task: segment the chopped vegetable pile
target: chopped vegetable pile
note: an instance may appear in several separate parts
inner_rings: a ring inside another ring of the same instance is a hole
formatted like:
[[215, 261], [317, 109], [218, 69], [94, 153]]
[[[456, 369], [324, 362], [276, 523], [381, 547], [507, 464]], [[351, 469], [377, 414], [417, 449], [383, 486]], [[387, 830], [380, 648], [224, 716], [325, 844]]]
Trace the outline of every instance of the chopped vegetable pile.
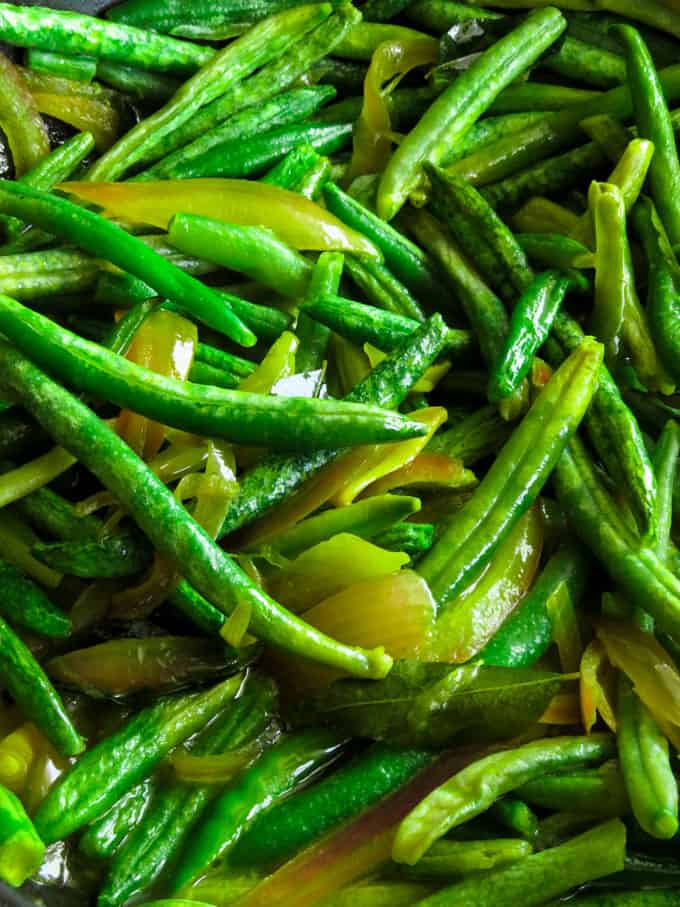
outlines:
[[301, 3], [286, 0], [122, 0], [100, 16], [0, 1], [0, 449], [0, 880], [44, 907], [511, 907], [670, 907], [680, 905], [680, 473], [680, 33], [679, 0], [373, 0]]

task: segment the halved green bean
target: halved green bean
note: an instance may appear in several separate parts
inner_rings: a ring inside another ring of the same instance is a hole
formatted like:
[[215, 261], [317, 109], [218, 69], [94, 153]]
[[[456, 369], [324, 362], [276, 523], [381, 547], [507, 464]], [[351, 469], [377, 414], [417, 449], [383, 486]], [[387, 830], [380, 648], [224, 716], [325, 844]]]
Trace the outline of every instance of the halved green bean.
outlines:
[[254, 345], [255, 336], [214, 292], [160, 256], [137, 239], [103, 218], [62, 198], [16, 183], [0, 180], [0, 211], [27, 221], [76, 243], [92, 254], [101, 256], [150, 284], [157, 293], [188, 307], [197, 316], [243, 345]]
[[230, 613], [237, 604], [247, 604], [252, 610], [251, 624], [253, 633], [271, 642], [305, 653], [306, 657], [324, 659], [351, 673], [384, 676], [391, 668], [391, 659], [381, 650], [368, 652], [339, 644], [300, 621], [278, 605], [257, 587], [191, 518], [169, 490], [156, 478], [123, 441], [98, 419], [89, 409], [52, 381], [16, 350], [5, 345], [0, 348], [0, 384], [11, 387], [55, 438], [68, 443], [68, 447], [100, 480], [135, 519], [160, 553], [175, 561], [179, 570], [215, 605]]
[[419, 565], [419, 571], [428, 582], [436, 599], [442, 604], [449, 602], [480, 570], [508, 532], [535, 498], [561, 454], [568, 439], [576, 430], [595, 391], [602, 358], [602, 346], [587, 339], [580, 355], [574, 355], [555, 374], [543, 390], [527, 415], [505, 445], [468, 503], [448, 521], [435, 546]]
[[555, 769], [602, 762], [614, 754], [614, 741], [609, 735], [593, 735], [589, 737], [565, 737], [536, 741], [517, 748], [493, 754], [474, 762], [428, 795], [400, 824], [393, 848], [393, 859], [413, 865], [429, 848], [433, 843], [449, 831], [489, 808], [493, 802], [504, 794], [516, 789], [533, 778]]
[[[533, 851], [528, 842], [510, 838], [491, 839], [481, 841], [470, 840], [462, 841], [454, 841], [444, 840], [436, 842], [424, 856], [414, 866], [406, 867], [400, 871], [409, 877], [444, 882], [456, 877], [474, 873], [483, 873], [498, 867], [510, 864], [526, 857]], [[500, 805], [506, 801], [500, 801], [495, 805]]]
[[266, 20], [218, 53], [209, 50], [203, 61], [206, 65], [182, 86], [162, 109], [137, 125], [103, 155], [91, 169], [88, 176], [91, 181], [114, 180], [122, 175], [132, 166], [165, 156], [162, 145], [164, 138], [187, 122], [202, 108], [222, 95], [230, 88], [238, 84], [260, 66], [286, 53], [303, 35], [330, 15], [332, 9], [327, 3], [285, 11]]
[[[176, 379], [163, 377], [67, 331], [40, 315], [5, 297], [0, 296], [0, 323], [3, 333], [33, 357], [82, 391], [108, 399], [122, 407], [128, 407], [158, 421], [184, 430], [215, 437], [226, 437], [246, 443], [261, 443], [270, 446], [282, 440], [285, 424], [289, 425], [289, 438], [284, 444], [293, 448], [314, 444], [312, 434], [317, 433], [317, 446], [326, 447], [333, 442], [345, 448], [355, 436], [358, 443], [379, 439], [415, 436], [423, 433], [423, 426], [378, 409], [368, 410], [345, 403], [301, 398], [293, 399], [190, 385]], [[334, 440], [331, 431], [331, 408], [337, 418], [338, 432]], [[271, 418], [260, 418], [266, 411]]]
[[556, 9], [533, 12], [523, 24], [493, 45], [438, 98], [392, 156], [381, 178], [378, 196], [378, 213], [387, 220], [391, 220], [418, 184], [422, 164], [426, 159], [436, 164], [440, 162], [447, 148], [455, 144], [456, 139], [463, 136], [506, 86], [537, 59], [544, 50], [551, 45], [566, 27], [566, 21]]
[[615, 361], [619, 356], [623, 325], [628, 295], [635, 290], [630, 284], [634, 277], [627, 265], [627, 258], [630, 254], [627, 236], [625, 207], [622, 194], [618, 188], [612, 184], [592, 182], [589, 193], [589, 207], [592, 218], [596, 243], [595, 262], [596, 266], [595, 287], [595, 300], [591, 320], [592, 332], [605, 344], [608, 359]]

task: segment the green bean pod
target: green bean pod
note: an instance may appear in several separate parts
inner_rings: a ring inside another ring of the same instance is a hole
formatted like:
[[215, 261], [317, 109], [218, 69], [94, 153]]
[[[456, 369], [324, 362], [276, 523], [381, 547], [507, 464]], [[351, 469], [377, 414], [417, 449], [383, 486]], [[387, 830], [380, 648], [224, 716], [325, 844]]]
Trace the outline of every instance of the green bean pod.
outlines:
[[400, 824], [393, 846], [393, 857], [396, 861], [414, 865], [433, 843], [453, 828], [481, 813], [502, 795], [516, 789], [530, 780], [553, 769], [600, 762], [614, 754], [614, 740], [606, 735], [593, 735], [589, 737], [565, 737], [536, 741], [514, 749], [493, 754], [474, 762], [428, 795]]
[[85, 743], [73, 725], [59, 696], [42, 669], [29, 650], [4, 620], [0, 619], [0, 676], [4, 685], [18, 704], [32, 719], [61, 753], [66, 756], [77, 755], [83, 751]]
[[451, 601], [489, 559], [507, 533], [533, 501], [559, 459], [568, 439], [576, 430], [589, 404], [597, 384], [598, 374], [602, 359], [602, 346], [592, 341], [587, 341], [580, 354], [573, 354], [547, 384], [527, 415], [503, 448], [468, 503], [448, 521], [435, 546], [419, 564], [419, 571], [428, 582], [436, 599], [443, 605]]
[[381, 178], [378, 196], [378, 213], [386, 220], [391, 220], [402, 206], [411, 192], [417, 187], [423, 162], [428, 160], [436, 164], [440, 162], [447, 148], [466, 133], [494, 101], [498, 94], [539, 57], [559, 36], [566, 26], [566, 21], [556, 9], [535, 11], [512, 32], [495, 43], [436, 100], [392, 156]]
[[298, 316], [297, 333], [300, 343], [296, 358], [296, 369], [301, 372], [306, 372], [321, 368], [327, 356], [328, 346], [331, 334], [329, 327], [309, 315], [306, 307], [314, 302], [318, 297], [337, 292], [340, 286], [344, 265], [344, 256], [338, 253], [322, 253], [315, 264], [305, 298], [305, 305]]
[[186, 847], [174, 872], [170, 886], [172, 892], [177, 893], [217, 860], [223, 860], [253, 825], [256, 819], [265, 814], [282, 798], [336, 757], [340, 746], [335, 735], [327, 731], [308, 731], [284, 738], [261, 756], [237, 783], [225, 791], [213, 804], [205, 820]]
[[[128, 407], [160, 422], [208, 436], [227, 437], [235, 441], [271, 445], [282, 439], [285, 422], [289, 427], [289, 441], [306, 448], [314, 443], [312, 434], [326, 423], [318, 435], [318, 448], [334, 443], [343, 446], [352, 442], [353, 432], [359, 432], [358, 443], [420, 435], [424, 430], [402, 417], [375, 409], [366, 411], [353, 405], [301, 398], [294, 399], [195, 386], [170, 378], [164, 378], [71, 333], [6, 297], [0, 296], [0, 323], [3, 333], [38, 361], [82, 391], [107, 399], [122, 407]], [[335, 439], [330, 431], [329, 406], [337, 409], [343, 424]], [[365, 430], [358, 415], [366, 413], [368, 425], [379, 423], [378, 431]], [[271, 412], [273, 419], [260, 418], [261, 409]]]
[[680, 188], [680, 165], [674, 133], [663, 89], [647, 46], [639, 33], [633, 27], [626, 25], [618, 27], [617, 32], [623, 43], [635, 116], [640, 136], [653, 142], [655, 151], [650, 168], [650, 185], [663, 222], [674, 245], [680, 242], [680, 203], [677, 198]]
[[204, 319], [214, 328], [246, 346], [253, 345], [255, 336], [214, 292], [161, 257], [137, 239], [101, 217], [62, 198], [16, 183], [0, 180], [0, 211], [29, 222], [78, 244], [92, 254], [101, 256], [149, 283], [160, 295], [173, 299], [183, 305], [188, 304], [197, 317]]
[[524, 292], [513, 309], [507, 338], [500, 355], [494, 366], [490, 379], [488, 396], [491, 402], [497, 402], [514, 394], [530, 370], [534, 356], [547, 337], [569, 287], [569, 278], [549, 271], [540, 275]]
[[94, 859], [110, 859], [119, 851], [125, 839], [135, 828], [141, 820], [150, 803], [153, 787], [151, 779], [147, 778], [125, 793], [104, 816], [90, 825], [80, 839], [78, 848], [87, 856]]
[[160, 701], [136, 714], [117, 731], [88, 750], [52, 788], [40, 806], [35, 818], [36, 827], [42, 839], [47, 843], [59, 840], [100, 817], [127, 791], [148, 776], [164, 756], [173, 748], [199, 730], [235, 697], [243, 681], [241, 674], [206, 691]]
[[622, 674], [619, 679], [617, 720], [617, 740], [623, 776], [635, 817], [643, 829], [655, 838], [668, 839], [673, 837], [678, 829], [678, 788], [671, 766], [668, 741], [662, 733], [653, 717], [634, 692], [631, 682]]
[[71, 623], [68, 617], [53, 604], [39, 586], [26, 577], [14, 566], [0, 560], [0, 581], [2, 592], [0, 599], [0, 614], [11, 623], [30, 631], [53, 638], [67, 637], [71, 631]]
[[250, 607], [252, 632], [270, 641], [327, 661], [352, 673], [385, 676], [393, 661], [381, 650], [368, 652], [339, 644], [310, 627], [279, 606], [255, 585], [187, 513], [171, 492], [148, 469], [128, 446], [79, 401], [52, 381], [17, 351], [5, 344], [0, 347], [0, 383], [14, 389], [27, 407], [52, 434], [68, 443], [70, 449], [99, 479], [134, 518], [158, 551], [176, 563], [179, 570], [215, 605], [229, 613], [238, 605]]

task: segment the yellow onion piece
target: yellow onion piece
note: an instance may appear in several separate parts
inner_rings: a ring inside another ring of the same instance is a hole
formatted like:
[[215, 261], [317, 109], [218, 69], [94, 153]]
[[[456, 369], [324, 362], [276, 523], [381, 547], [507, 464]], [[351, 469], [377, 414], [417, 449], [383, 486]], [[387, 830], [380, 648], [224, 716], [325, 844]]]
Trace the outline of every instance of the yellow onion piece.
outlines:
[[580, 668], [580, 694], [581, 718], [586, 733], [590, 733], [597, 720], [599, 714], [610, 729], [616, 733], [616, 717], [614, 704], [616, 700], [616, 673], [607, 659], [605, 648], [599, 640], [595, 639], [589, 643], [582, 656]]
[[334, 251], [350, 252], [378, 259], [382, 257], [372, 243], [315, 203], [297, 194], [273, 185], [251, 180], [209, 178], [203, 179], [116, 183], [66, 182], [59, 189], [102, 207], [106, 214], [166, 229], [173, 216], [180, 212], [201, 215], [234, 224], [265, 227], [273, 230], [282, 241], [299, 250]]
[[347, 533], [341, 533], [328, 540], [320, 543], [304, 552], [286, 567], [270, 578], [268, 589], [274, 598], [293, 611], [302, 612], [328, 597], [354, 584], [394, 573], [407, 564], [410, 558], [404, 553], [385, 550], [357, 536]]

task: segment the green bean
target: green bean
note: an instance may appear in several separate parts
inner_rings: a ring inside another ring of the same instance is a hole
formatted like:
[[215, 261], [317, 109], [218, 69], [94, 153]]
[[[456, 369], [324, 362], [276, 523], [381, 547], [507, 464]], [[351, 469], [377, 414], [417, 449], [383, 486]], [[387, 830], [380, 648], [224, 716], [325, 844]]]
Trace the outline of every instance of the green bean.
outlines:
[[408, 288], [395, 277], [385, 265], [365, 258], [348, 255], [345, 259], [345, 268], [351, 278], [371, 303], [379, 308], [422, 322], [425, 318], [422, 308]]
[[630, 254], [627, 239], [625, 205], [619, 188], [606, 183], [592, 182], [589, 193], [589, 207], [591, 212], [596, 240], [596, 260], [595, 301], [592, 316], [593, 333], [606, 345], [608, 359], [615, 360], [619, 355], [623, 323], [627, 297], [633, 290], [629, 285], [633, 276], [626, 264], [627, 258]]
[[680, 337], [677, 330], [677, 286], [680, 275], [670, 241], [651, 200], [643, 197], [633, 209], [633, 221], [638, 234], [643, 242], [649, 265], [648, 303], [647, 307], [650, 328], [657, 348], [665, 366], [674, 378], [679, 376], [676, 355], [680, 347]]
[[622, 674], [619, 679], [617, 721], [617, 740], [623, 776], [635, 817], [643, 829], [655, 838], [668, 839], [673, 837], [678, 829], [678, 790], [670, 762], [668, 742], [660, 730], [656, 721], [636, 695], [628, 678]]
[[0, 878], [15, 887], [21, 886], [27, 879], [38, 871], [44, 858], [45, 848], [18, 797], [4, 787], [0, 787]]
[[613, 820], [599, 826], [560, 846], [528, 857], [507, 867], [494, 870], [480, 878], [472, 877], [433, 895], [420, 902], [420, 907], [461, 907], [471, 903], [477, 907], [493, 907], [500, 903], [525, 907], [537, 907], [546, 903], [547, 898], [560, 895], [587, 882], [618, 871], [624, 866], [626, 828], [619, 820]]
[[44, 487], [22, 498], [16, 505], [17, 511], [36, 527], [41, 533], [45, 533], [63, 541], [91, 541], [100, 537], [103, 533], [103, 524], [96, 518], [91, 516], [81, 517], [72, 504], [51, 489]]
[[176, 893], [202, 873], [217, 860], [224, 859], [258, 818], [268, 812], [276, 802], [296, 788], [321, 767], [337, 756], [339, 745], [336, 736], [327, 731], [310, 731], [284, 738], [262, 756], [243, 776], [236, 784], [226, 790], [213, 804], [205, 820], [188, 843], [173, 874], [170, 886], [171, 892]]
[[[474, 187], [465, 181], [450, 176], [440, 169], [426, 165], [425, 170], [432, 183], [433, 190], [432, 207], [434, 212], [448, 227], [467, 255], [480, 264], [489, 261], [483, 277], [503, 296], [503, 287], [507, 288], [506, 296], [512, 297], [515, 293], [524, 293], [532, 282], [533, 276], [525, 254], [508, 228]], [[486, 256], [482, 255], [482, 246], [486, 252]]]
[[529, 111], [499, 116], [489, 116], [477, 122], [463, 138], [447, 151], [439, 166], [446, 168], [458, 161], [478, 151], [491, 143], [499, 140], [509, 135], [519, 133], [528, 126], [541, 120], [550, 115], [545, 111]]
[[177, 162], [167, 176], [174, 179], [187, 179], [216, 177], [231, 178], [241, 178], [251, 175], [259, 175], [300, 144], [310, 145], [321, 154], [328, 154], [339, 151], [349, 143], [352, 132], [351, 124], [319, 124], [310, 122], [287, 125], [250, 137], [219, 144], [204, 153], [189, 160]]
[[99, 859], [110, 859], [119, 851], [125, 839], [139, 823], [149, 805], [153, 788], [151, 779], [147, 778], [125, 793], [101, 818], [90, 825], [80, 839], [79, 848], [87, 857]]
[[111, 330], [103, 345], [107, 347], [111, 352], [124, 357], [128, 352], [138, 330], [155, 308], [155, 300], [144, 299], [132, 306], [115, 325]]
[[0, 560], [0, 579], [2, 583], [2, 597], [0, 601], [0, 614], [10, 622], [24, 629], [43, 635], [55, 638], [66, 637], [71, 633], [71, 622], [65, 614], [53, 605], [42, 589], [13, 566]]
[[192, 71], [210, 61], [214, 54], [210, 49], [158, 35], [152, 32], [112, 23], [76, 13], [42, 7], [29, 8], [3, 3], [0, 7], [0, 39], [15, 45], [62, 53], [91, 56], [158, 70]]
[[572, 355], [546, 386], [523, 421], [505, 445], [468, 503], [448, 521], [435, 546], [419, 565], [419, 571], [428, 582], [436, 599], [444, 604], [450, 601], [479, 571], [539, 492], [562, 452], [568, 437], [576, 430], [589, 404], [596, 386], [603, 348], [593, 341], [586, 341], [587, 347], [581, 346], [582, 355]]
[[547, 337], [567, 292], [569, 279], [556, 272], [547, 271], [540, 275], [527, 289], [519, 299], [512, 313], [508, 334], [501, 352], [492, 370], [489, 387], [489, 401], [495, 402], [508, 397], [517, 391], [521, 383], [530, 371], [534, 356]]
[[264, 228], [236, 225], [196, 215], [178, 214], [171, 221], [169, 231], [170, 240], [176, 247], [190, 255], [207, 257], [229, 269], [236, 270], [273, 288], [285, 295], [296, 298], [305, 294], [313, 268], [305, 258], [278, 239], [273, 232]]
[[400, 824], [393, 848], [393, 858], [398, 862], [414, 865], [435, 841], [452, 829], [488, 809], [496, 799], [526, 783], [533, 778], [555, 769], [600, 762], [614, 754], [613, 739], [606, 735], [593, 735], [589, 737], [565, 737], [536, 741], [514, 749], [490, 755], [473, 763], [429, 794]]
[[[628, 86], [621, 86], [607, 92], [594, 100], [554, 113], [531, 125], [521, 132], [512, 134], [492, 143], [453, 165], [451, 169], [455, 174], [469, 180], [478, 186], [502, 180], [539, 161], [578, 142], [582, 132], [580, 125], [582, 121], [595, 115], [608, 115], [624, 121], [633, 115], [633, 104]], [[668, 66], [658, 73], [662, 89], [668, 101], [678, 100], [680, 96], [680, 66]]]
[[365, 207], [345, 193], [333, 183], [327, 183], [323, 190], [323, 196], [329, 210], [349, 226], [361, 232], [371, 240], [383, 253], [387, 267], [416, 295], [422, 294], [423, 298], [427, 298], [431, 294], [441, 295], [442, 291], [441, 285], [435, 271], [435, 267], [428, 255], [394, 228], [387, 224]]
[[511, 85], [502, 92], [488, 110], [493, 115], [528, 112], [537, 110], [546, 111], [556, 111], [596, 99], [601, 93], [597, 91], [566, 86], [541, 83], [532, 81]]
[[248, 603], [252, 608], [251, 622], [253, 633], [292, 650], [304, 651], [307, 657], [324, 659], [352, 673], [383, 676], [391, 666], [391, 659], [380, 650], [371, 653], [338, 644], [299, 621], [275, 603], [250, 581], [199, 526], [187, 514], [171, 493], [118, 437], [82, 404], [48, 378], [14, 349], [4, 346], [0, 350], [0, 383], [11, 387], [54, 437], [68, 443], [68, 449], [91, 470], [134, 518], [159, 552], [176, 562], [179, 570], [213, 603], [226, 611], [232, 610], [236, 603]]
[[[99, 895], [100, 905], [116, 905], [147, 889], [180, 853], [194, 829], [196, 821], [201, 819], [215, 793], [213, 785], [193, 785], [177, 781], [156, 790], [145, 816], [131, 830], [131, 834], [117, 853]], [[207, 756], [252, 743], [266, 728], [276, 701], [276, 689], [270, 681], [255, 676], [248, 679], [243, 691], [234, 704], [206, 728], [191, 745], [190, 753], [195, 756]]]
[[38, 190], [15, 183], [0, 180], [0, 211], [28, 221], [77, 243], [94, 255], [100, 255], [139, 278], [146, 281], [161, 295], [175, 300], [182, 305], [188, 305], [198, 318], [204, 319], [213, 327], [245, 345], [253, 345], [255, 337], [214, 292], [160, 256], [134, 237], [95, 214], [68, 201]]
[[[220, 53], [209, 66], [183, 85], [163, 109], [141, 123], [100, 159], [88, 176], [91, 180], [113, 179], [125, 172], [134, 163], [149, 163], [164, 157], [194, 140], [240, 110], [266, 101], [292, 85], [312, 63], [332, 49], [339, 35], [356, 23], [357, 14], [350, 5], [340, 6], [332, 16], [330, 4], [321, 3], [282, 12], [265, 20]], [[243, 79], [259, 67], [259, 71], [249, 79]]]
[[262, 182], [278, 186], [291, 191], [297, 191], [298, 184], [313, 166], [320, 160], [320, 156], [311, 145], [303, 143], [292, 150], [266, 174], [260, 178]]
[[675, 195], [680, 189], [680, 164], [673, 129], [663, 91], [650, 54], [639, 33], [631, 26], [622, 26], [617, 30], [623, 41], [629, 75], [629, 81], [638, 129], [641, 137], [649, 139], [653, 142], [655, 149], [650, 168], [650, 182], [653, 194], [663, 222], [673, 243], [680, 243], [680, 206], [676, 202]]
[[523, 800], [512, 798], [504, 798], [495, 802], [489, 811], [489, 815], [500, 824], [531, 842], [536, 839], [539, 829], [539, 823], [536, 816]]
[[196, 360], [233, 373], [241, 377], [246, 377], [254, 372], [257, 366], [252, 362], [205, 343], [199, 342], [196, 348]]
[[372, 55], [379, 45], [387, 41], [411, 41], [421, 39], [423, 35], [413, 29], [391, 23], [362, 22], [360, 27], [352, 29], [338, 42], [334, 49], [334, 53], [338, 56], [354, 60], [370, 60]]
[[480, 20], [485, 22], [502, 21], [504, 17], [501, 13], [484, 8], [467, 0], [421, 0], [407, 8], [407, 17], [412, 18], [419, 24], [436, 33], [442, 33], [448, 31], [453, 25], [465, 24], [470, 20]]
[[594, 264], [592, 253], [584, 245], [572, 238], [555, 233], [520, 233], [515, 235], [515, 239], [523, 249], [530, 261], [541, 268], [554, 269], [568, 271], [573, 268], [583, 268], [590, 267]]
[[234, 849], [230, 862], [233, 866], [273, 865], [282, 861], [338, 825], [363, 811], [404, 784], [412, 777], [432, 764], [434, 758], [427, 751], [413, 750], [395, 750], [379, 742], [335, 772], [257, 819]]
[[[524, 859], [533, 851], [528, 842], [510, 838], [491, 839], [485, 840], [437, 841], [424, 856], [413, 866], [403, 868], [401, 873], [411, 878], [444, 882], [456, 877], [473, 873], [482, 873]], [[505, 801], [499, 801], [499, 805]]]
[[410, 213], [407, 222], [419, 240], [433, 255], [456, 290], [462, 306], [475, 334], [484, 360], [490, 366], [496, 360], [506, 336], [509, 324], [503, 303], [486, 285], [472, 266], [457, 249], [439, 223], [425, 212]]
[[507, 667], [527, 667], [533, 664], [547, 651], [553, 640], [553, 627], [550, 615], [550, 605], [560, 601], [565, 595], [576, 606], [584, 594], [591, 571], [591, 560], [581, 546], [571, 541], [565, 541], [548, 561], [526, 596], [515, 611], [482, 651], [481, 658], [485, 664]]
[[27, 419], [25, 415], [21, 415], [17, 412], [0, 413], [0, 459], [4, 460], [14, 457], [34, 448], [34, 445], [41, 443], [42, 438], [35, 433], [36, 429], [36, 424]]
[[63, 755], [72, 756], [81, 753], [85, 747], [85, 743], [72, 723], [60, 698], [41, 667], [25, 645], [4, 620], [0, 617], [0, 676], [4, 685], [18, 704]]
[[[598, 174], [604, 167], [608, 159], [599, 143], [591, 142], [561, 155], [541, 161], [528, 169], [488, 186], [484, 186], [481, 191], [483, 196], [494, 209], [514, 209], [533, 195], [551, 195], [572, 187], [581, 179], [584, 172]], [[462, 175], [464, 160], [453, 165], [448, 172], [453, 175]], [[473, 173], [469, 172], [464, 175], [476, 183]]]
[[641, 544], [622, 520], [610, 496], [601, 483], [581, 442], [577, 438], [570, 441], [557, 465], [554, 476], [559, 499], [576, 532], [588, 545], [609, 573], [629, 597], [632, 603], [649, 612], [662, 629], [670, 635], [677, 635], [680, 628], [680, 582], [663, 564], [653, 551]]
[[[677, 890], [649, 890], [641, 891], [637, 890], [608, 893], [596, 893], [579, 896], [572, 900], [574, 907], [676, 907], [678, 895]], [[558, 907], [565, 902], [561, 900], [552, 902], [546, 907]]]
[[181, 168], [191, 161], [220, 145], [256, 136], [265, 127], [269, 130], [276, 127], [298, 122], [308, 117], [329, 100], [335, 96], [335, 89], [323, 86], [296, 89], [284, 93], [254, 109], [248, 109], [234, 116], [162, 160], [144, 172], [143, 179], [174, 178], [181, 178]]
[[116, 62], [101, 59], [96, 62], [96, 78], [116, 90], [134, 99], [147, 103], [166, 101], [175, 94], [180, 85], [179, 81], [169, 75], [153, 72]]
[[41, 804], [35, 817], [36, 828], [46, 844], [57, 841], [102, 816], [131, 788], [150, 775], [162, 758], [173, 748], [198, 731], [228, 705], [238, 692], [243, 680], [243, 675], [237, 675], [204, 692], [186, 695], [160, 701], [134, 715], [122, 727], [87, 751], [55, 784]]
[[464, 135], [507, 85], [538, 58], [542, 52], [554, 42], [566, 26], [566, 22], [557, 10], [542, 10], [531, 14], [526, 22], [492, 46], [437, 99], [392, 156], [381, 178], [378, 196], [378, 213], [386, 220], [391, 220], [418, 184], [422, 164], [426, 159], [436, 164], [440, 162], [447, 148]]
[[534, 805], [552, 810], [570, 810], [593, 817], [605, 818], [625, 816], [630, 810], [630, 803], [621, 770], [616, 762], [610, 760], [597, 769], [579, 769], [553, 774], [547, 774], [530, 781], [518, 790], [518, 794]]
[[150, 565], [154, 554], [139, 536], [127, 533], [121, 533], [95, 541], [86, 541], [50, 543], [40, 543], [33, 546], [32, 553], [37, 559], [57, 572], [88, 579], [111, 578], [120, 578], [136, 575]]
[[44, 72], [83, 82], [91, 82], [96, 75], [97, 63], [93, 57], [83, 56], [66, 56], [49, 51], [42, 50], [35, 48], [30, 48], [27, 53], [27, 65], [32, 69], [40, 72]]
[[[335, 443], [344, 447], [357, 436], [358, 442], [423, 434], [423, 428], [379, 409], [368, 410], [344, 403], [301, 398], [293, 399], [193, 386], [172, 378], [164, 378], [69, 332], [40, 315], [0, 295], [0, 321], [3, 333], [41, 362], [84, 392], [102, 396], [122, 407], [129, 407], [164, 424], [210, 436], [220, 436], [251, 443], [272, 445], [287, 421], [289, 439], [282, 442], [286, 446], [309, 446], [314, 443], [312, 436], [318, 428], [317, 447]], [[330, 407], [338, 418], [338, 432], [334, 439], [330, 430], [333, 420]], [[260, 418], [263, 408], [272, 418]], [[362, 413], [366, 416], [365, 429], [359, 417]], [[282, 423], [279, 428], [275, 427], [276, 420]]]
[[[322, 367], [326, 358], [331, 332], [329, 328], [309, 315], [308, 311], [304, 310], [298, 315], [297, 332], [300, 343], [295, 365], [300, 372], [308, 372]], [[313, 303], [319, 296], [339, 291], [344, 265], [344, 256], [338, 253], [322, 253], [314, 266], [305, 297], [305, 307]]]
[[458, 423], [445, 431], [436, 433], [426, 449], [431, 452], [441, 452], [453, 458], [461, 458], [466, 465], [471, 465], [498, 450], [509, 436], [511, 429], [507, 422], [499, 416], [496, 407], [486, 406], [466, 416]]
[[[608, 370], [603, 366], [600, 371], [599, 383], [590, 408], [585, 418], [585, 425], [593, 445], [612, 476], [625, 491], [639, 526], [653, 537], [656, 531], [654, 518], [657, 494], [657, 484], [652, 465], [637, 420], [623, 399], [617, 385]], [[571, 352], [582, 342], [584, 335], [578, 324], [564, 313], [560, 313], [554, 322], [554, 334], [566, 351]], [[561, 361], [561, 354], [555, 359], [551, 359], [553, 366]], [[551, 357], [554, 350], [551, 345]]]
[[[376, 404], [389, 409], [398, 406], [431, 364], [437, 359], [446, 343], [447, 330], [440, 316], [434, 316], [419, 328], [352, 390], [346, 399]], [[241, 476], [239, 493], [226, 517], [220, 533], [220, 537], [232, 532], [250, 522], [297, 490], [307, 478], [336, 458], [338, 454], [334, 451], [323, 451], [295, 457], [268, 457], [260, 464]]]
[[218, 387], [225, 389], [237, 389], [242, 379], [231, 372], [215, 367], [203, 362], [198, 361], [194, 361], [189, 374], [189, 379], [192, 383], [209, 386]]
[[60, 447], [55, 447], [48, 453], [13, 470], [0, 474], [0, 507], [6, 506], [45, 486], [68, 470], [76, 461], [73, 457]]
[[[325, 294], [304, 304], [302, 311], [342, 336], [358, 344], [370, 343], [381, 350], [389, 352], [405, 340], [419, 326], [417, 321], [338, 296]], [[455, 329], [450, 329], [446, 351], [460, 357], [469, 354], [475, 347], [474, 342], [469, 332]]]
[[567, 34], [557, 51], [546, 55], [542, 61], [542, 65], [564, 77], [600, 88], [610, 88], [626, 82], [626, 67], [624, 59], [618, 54], [592, 45]]

